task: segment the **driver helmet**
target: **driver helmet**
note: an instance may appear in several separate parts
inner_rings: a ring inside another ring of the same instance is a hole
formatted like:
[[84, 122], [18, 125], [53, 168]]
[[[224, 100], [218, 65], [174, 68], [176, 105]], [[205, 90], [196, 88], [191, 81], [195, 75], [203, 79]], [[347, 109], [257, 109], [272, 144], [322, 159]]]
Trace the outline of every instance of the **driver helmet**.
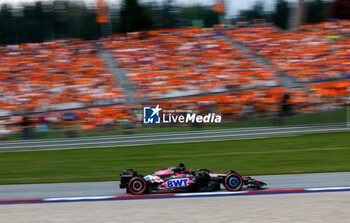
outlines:
[[182, 163], [179, 164], [180, 170], [179, 168], [180, 172], [185, 172], [186, 170], [185, 165]]

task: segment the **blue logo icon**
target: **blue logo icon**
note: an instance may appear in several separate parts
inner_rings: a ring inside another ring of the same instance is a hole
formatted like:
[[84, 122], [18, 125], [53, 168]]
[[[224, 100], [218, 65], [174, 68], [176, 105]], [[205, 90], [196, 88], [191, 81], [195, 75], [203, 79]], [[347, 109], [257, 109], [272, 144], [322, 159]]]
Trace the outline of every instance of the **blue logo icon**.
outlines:
[[156, 107], [152, 106], [147, 106], [143, 108], [143, 124], [160, 124], [161, 122], [161, 115], [160, 113], [161, 109], [158, 104]]

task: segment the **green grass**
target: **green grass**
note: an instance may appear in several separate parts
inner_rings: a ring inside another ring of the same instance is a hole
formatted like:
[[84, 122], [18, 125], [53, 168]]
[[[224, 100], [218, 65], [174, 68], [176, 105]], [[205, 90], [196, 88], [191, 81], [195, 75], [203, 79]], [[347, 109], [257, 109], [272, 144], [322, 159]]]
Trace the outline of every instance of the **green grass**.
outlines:
[[[327, 111], [309, 114], [302, 114], [289, 117], [281, 119], [279, 123], [273, 118], [254, 118], [247, 120], [236, 122], [230, 122], [215, 124], [207, 124], [200, 127], [183, 126], [179, 126], [167, 127], [166, 125], [162, 126], [158, 125], [142, 126], [133, 130], [125, 131], [121, 129], [117, 129], [113, 131], [88, 131], [76, 130], [76, 136], [83, 137], [102, 136], [111, 135], [134, 134], [144, 134], [166, 132], [178, 132], [200, 130], [205, 130], [224, 129], [233, 128], [256, 127], [262, 127], [278, 125], [282, 125], [286, 126], [291, 125], [319, 124], [324, 123], [333, 123], [346, 122], [346, 109], [341, 109], [339, 110], [331, 111]], [[37, 139], [66, 138], [67, 136], [67, 131], [64, 127], [62, 129], [49, 132], [48, 134], [34, 133], [34, 138]], [[21, 138], [20, 134], [14, 134], [7, 137], [6, 140], [17, 140]], [[79, 130], [79, 126], [75, 124], [74, 126], [69, 126]]]
[[120, 172], [125, 168], [133, 168], [143, 175], [164, 167], [176, 165], [183, 161], [188, 168], [207, 168], [217, 172], [222, 172], [233, 169], [244, 175], [277, 174], [342, 171], [350, 171], [350, 133], [339, 133], [314, 134], [298, 136], [243, 140], [191, 143], [171, 144], [127, 147], [49, 151], [23, 152], [16, 152], [0, 153], [0, 184], [67, 182], [97, 181], [118, 180]]

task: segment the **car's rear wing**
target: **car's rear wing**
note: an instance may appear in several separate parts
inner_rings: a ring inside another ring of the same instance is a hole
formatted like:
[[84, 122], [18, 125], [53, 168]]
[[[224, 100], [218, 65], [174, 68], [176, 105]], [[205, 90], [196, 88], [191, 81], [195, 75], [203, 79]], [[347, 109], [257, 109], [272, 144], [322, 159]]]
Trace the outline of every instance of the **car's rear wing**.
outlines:
[[128, 187], [128, 184], [131, 179], [137, 175], [137, 172], [132, 169], [124, 169], [122, 173], [121, 175], [120, 173], [120, 188], [124, 188]]

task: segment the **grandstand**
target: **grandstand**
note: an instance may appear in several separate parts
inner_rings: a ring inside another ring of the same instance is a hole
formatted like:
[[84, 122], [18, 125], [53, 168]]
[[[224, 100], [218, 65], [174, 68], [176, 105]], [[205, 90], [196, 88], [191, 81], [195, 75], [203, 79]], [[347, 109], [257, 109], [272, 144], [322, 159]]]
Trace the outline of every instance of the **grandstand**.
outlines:
[[61, 40], [59, 41], [31, 44], [13, 45], [2, 48], [0, 54], [0, 62], [2, 65], [0, 72], [0, 79], [1, 83], [0, 90], [0, 102], [2, 113], [7, 115], [30, 112], [42, 112], [59, 109], [64, 110], [106, 104], [115, 104], [124, 102], [124, 91], [118, 86], [113, 74], [107, 68], [104, 61], [96, 55], [95, 51], [97, 50], [95, 43], [83, 42], [79, 40]]
[[[209, 110], [224, 115], [225, 121], [236, 121], [252, 117], [276, 115], [281, 109], [281, 103], [286, 94], [290, 96], [287, 103], [294, 104], [295, 113], [306, 113], [339, 108], [346, 103], [346, 97], [349, 93], [350, 61], [349, 53], [350, 49], [350, 21], [338, 21], [305, 26], [296, 31], [283, 31], [264, 23], [225, 30], [221, 28], [208, 29], [192, 28], [131, 33], [125, 36], [118, 35], [94, 41], [72, 40], [60, 40], [49, 42], [30, 44], [11, 45], [0, 48], [0, 116], [12, 118], [7, 128], [2, 127], [2, 132], [6, 133], [20, 131], [20, 119], [13, 116], [34, 113], [40, 113], [33, 118], [34, 126], [43, 125], [41, 116], [52, 123], [79, 123], [82, 129], [89, 130], [102, 126], [112, 126], [118, 123], [140, 123], [141, 103], [158, 103], [165, 107], [172, 107], [189, 109], [202, 113]], [[298, 85], [292, 88], [283, 80], [286, 76], [292, 78]], [[243, 45], [245, 49], [240, 48], [239, 44]], [[63, 110], [58, 113], [53, 110]]]
[[140, 38], [134, 35], [129, 37], [108, 41], [107, 46], [114, 54], [119, 65], [127, 74], [129, 78], [139, 91], [135, 96], [138, 98], [165, 98], [192, 95], [215, 92], [225, 92], [233, 86], [239, 86], [240, 89], [253, 89], [263, 87], [274, 87], [280, 84], [278, 79], [273, 71], [266, 67], [258, 63], [251, 57], [244, 54], [234, 46], [223, 39], [217, 38], [216, 34], [210, 31], [204, 31], [191, 28], [192, 29], [174, 30], [158, 35], [151, 35], [146, 38]]
[[281, 31], [275, 27], [266, 25], [252, 26], [226, 31], [227, 35], [246, 45], [256, 53], [270, 61], [275, 65], [277, 69], [283, 70], [289, 76], [294, 77], [297, 81], [311, 83], [309, 82], [327, 81], [350, 78], [350, 67], [349, 60], [350, 40], [349, 36], [350, 28], [350, 21], [327, 22], [315, 25], [307, 25], [301, 26], [299, 31]]

